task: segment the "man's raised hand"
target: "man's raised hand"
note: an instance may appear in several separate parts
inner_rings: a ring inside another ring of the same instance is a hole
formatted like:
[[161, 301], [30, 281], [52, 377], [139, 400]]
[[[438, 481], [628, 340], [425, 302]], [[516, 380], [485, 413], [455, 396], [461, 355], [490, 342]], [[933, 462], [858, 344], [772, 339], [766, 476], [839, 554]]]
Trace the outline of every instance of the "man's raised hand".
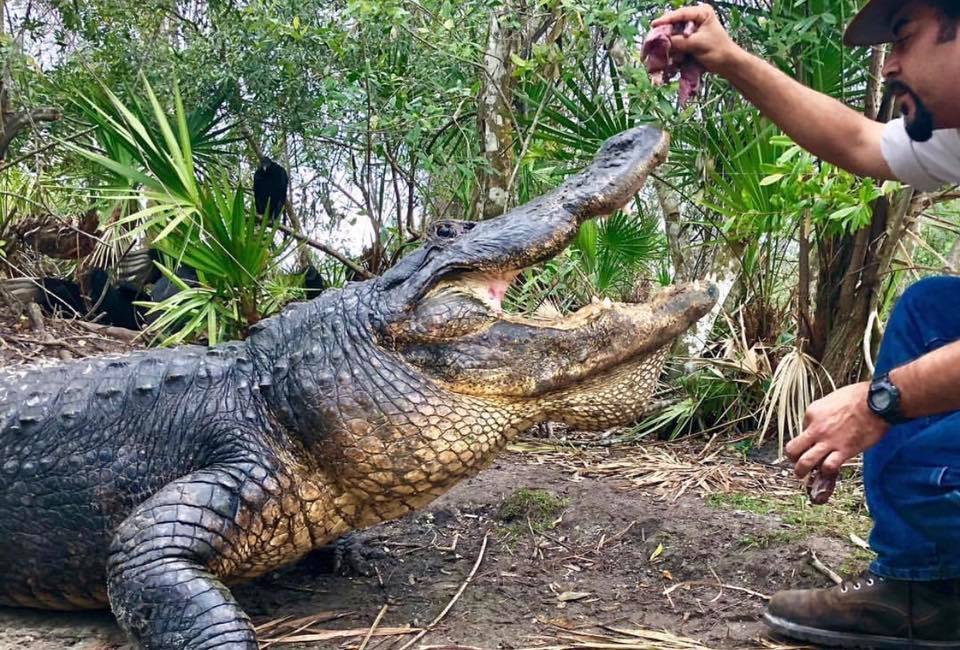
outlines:
[[730, 65], [735, 55], [740, 49], [732, 40], [720, 22], [714, 10], [710, 5], [700, 4], [669, 12], [651, 23], [651, 27], [655, 28], [663, 25], [680, 24], [684, 26], [681, 32], [671, 37], [672, 47], [675, 51], [690, 55], [709, 71], [723, 75], [726, 66]]

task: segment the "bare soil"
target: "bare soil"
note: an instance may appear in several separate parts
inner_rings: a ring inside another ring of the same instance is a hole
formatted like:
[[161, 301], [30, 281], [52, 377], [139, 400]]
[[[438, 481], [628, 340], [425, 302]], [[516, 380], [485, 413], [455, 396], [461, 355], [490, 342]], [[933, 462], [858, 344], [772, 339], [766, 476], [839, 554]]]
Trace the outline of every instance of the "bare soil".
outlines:
[[[736, 492], [719, 500], [701, 486], [674, 499], [669, 490], [641, 489], [622, 474], [598, 475], [578, 470], [576, 463], [556, 462], [556, 456], [514, 452], [503, 455], [491, 468], [460, 484], [421, 513], [359, 533], [367, 545], [384, 553], [371, 561], [376, 570], [372, 577], [322, 574], [314, 557], [235, 589], [235, 594], [258, 626], [286, 617], [287, 626], [275, 625], [263, 638], [340, 629], [367, 630], [386, 604], [379, 628], [428, 625], [452, 599], [477, 561], [485, 535], [488, 542], [478, 570], [448, 614], [415, 647], [482, 648], [584, 647], [563, 639], [572, 630], [614, 628], [657, 630], [696, 640], [710, 648], [786, 647], [763, 644], [764, 596], [783, 588], [830, 585], [829, 580], [810, 566], [810, 551], [833, 569], [848, 568], [855, 551], [844, 530], [817, 530], [772, 507], [765, 513], [736, 505], [764, 495]], [[108, 613], [56, 613], [0, 608], [0, 648], [101, 650], [130, 648]], [[520, 488], [543, 489], [562, 500], [562, 506], [544, 522], [521, 519], [506, 523], [498, 513], [504, 501], [514, 498]], [[363, 635], [332, 640], [275, 645], [280, 648], [360, 647]], [[366, 648], [399, 649], [411, 636], [373, 637]], [[324, 621], [296, 633], [289, 620], [324, 613]], [[15, 363], [37, 345], [11, 352], [8, 340], [3, 360]], [[725, 452], [720, 466], [747, 465], [736, 453]], [[772, 481], [789, 485], [782, 468], [768, 466]], [[628, 461], [637, 451], [628, 448], [603, 452]], [[690, 445], [671, 448], [682, 457]]]

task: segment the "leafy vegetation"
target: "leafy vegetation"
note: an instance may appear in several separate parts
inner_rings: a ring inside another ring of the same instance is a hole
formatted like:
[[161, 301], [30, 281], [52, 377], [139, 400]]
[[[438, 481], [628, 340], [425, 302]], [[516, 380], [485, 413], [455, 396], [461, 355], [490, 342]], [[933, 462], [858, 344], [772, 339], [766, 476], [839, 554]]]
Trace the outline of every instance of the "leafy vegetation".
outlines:
[[[570, 248], [551, 262], [524, 272], [507, 296], [508, 309], [544, 316], [571, 311], [598, 297], [633, 301], [668, 283], [709, 276], [724, 288], [724, 313], [671, 361], [663, 393], [669, 404], [627, 435], [671, 437], [725, 430], [784, 441], [799, 430], [804, 406], [831, 387], [860, 377], [879, 339], [877, 332], [902, 287], [923, 275], [957, 268], [960, 215], [954, 192], [919, 197], [897, 184], [860, 179], [815, 159], [782, 135], [722, 79], [709, 78], [696, 103], [678, 110], [675, 86], [653, 87], [639, 59], [637, 42], [671, 1], [599, 0], [452, 0], [181, 2], [152, 6], [120, 0], [65, 3], [44, 1], [9, 5], [0, 47], [5, 60], [4, 113], [35, 116], [11, 136], [0, 174], [0, 276], [73, 275], [92, 265], [113, 269], [131, 249], [148, 246], [160, 251], [162, 272], [181, 291], [152, 307], [156, 344], [242, 338], [250, 325], [302, 295], [303, 269], [313, 263], [330, 286], [382, 272], [418, 243], [427, 224], [441, 218], [482, 219], [541, 195], [588, 161], [606, 138], [637, 124], [661, 123], [673, 136], [670, 160], [627, 210], [585, 225]], [[813, 87], [881, 120], [887, 110], [869, 70], [883, 53], [842, 48], [840, 34], [858, 4], [855, 0], [759, 3], [721, 3], [722, 19], [738, 42]], [[91, 207], [100, 215], [95, 251], [86, 259], [49, 259], [24, 249], [19, 228], [37, 217], [52, 216], [72, 228]], [[259, 156], [268, 154], [291, 172], [290, 208], [280, 225], [254, 215], [249, 182]], [[197, 270], [197, 283], [187, 284], [175, 274], [181, 266]]]

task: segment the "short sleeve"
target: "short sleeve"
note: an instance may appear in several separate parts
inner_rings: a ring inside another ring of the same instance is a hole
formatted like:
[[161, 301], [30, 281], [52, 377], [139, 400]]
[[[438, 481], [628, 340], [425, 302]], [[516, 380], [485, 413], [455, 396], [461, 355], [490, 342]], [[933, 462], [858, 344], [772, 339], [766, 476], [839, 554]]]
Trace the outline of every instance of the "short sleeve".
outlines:
[[953, 129], [937, 130], [929, 141], [923, 143], [912, 140], [907, 133], [903, 117], [886, 123], [883, 133], [881, 147], [883, 156], [894, 175], [900, 180], [921, 191], [934, 191], [944, 186], [960, 183], [960, 131]]

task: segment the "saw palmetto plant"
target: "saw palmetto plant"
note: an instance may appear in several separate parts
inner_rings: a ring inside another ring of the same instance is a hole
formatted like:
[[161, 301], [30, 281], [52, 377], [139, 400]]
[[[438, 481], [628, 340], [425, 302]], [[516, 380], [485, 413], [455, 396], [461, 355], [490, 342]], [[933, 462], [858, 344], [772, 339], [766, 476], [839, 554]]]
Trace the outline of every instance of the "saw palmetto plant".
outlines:
[[[225, 161], [216, 157], [224, 142], [222, 129], [214, 128], [208, 116], [190, 118], [176, 90], [172, 93], [172, 119], [149, 83], [144, 79], [144, 98], [126, 103], [107, 88], [83, 98], [85, 115], [97, 128], [97, 142], [108, 145], [101, 150], [72, 144], [73, 150], [107, 171], [113, 181], [100, 191], [102, 196], [134, 206], [129, 213], [115, 220], [116, 235], [128, 242], [146, 242], [163, 252], [172, 266], [160, 269], [180, 292], [151, 309], [158, 317], [150, 326], [169, 345], [203, 334], [212, 343], [238, 335], [278, 306], [263, 286], [266, 278], [281, 258], [275, 224], [259, 219], [236, 182], [227, 173]], [[198, 286], [189, 286], [173, 272], [181, 264], [197, 270]]]

